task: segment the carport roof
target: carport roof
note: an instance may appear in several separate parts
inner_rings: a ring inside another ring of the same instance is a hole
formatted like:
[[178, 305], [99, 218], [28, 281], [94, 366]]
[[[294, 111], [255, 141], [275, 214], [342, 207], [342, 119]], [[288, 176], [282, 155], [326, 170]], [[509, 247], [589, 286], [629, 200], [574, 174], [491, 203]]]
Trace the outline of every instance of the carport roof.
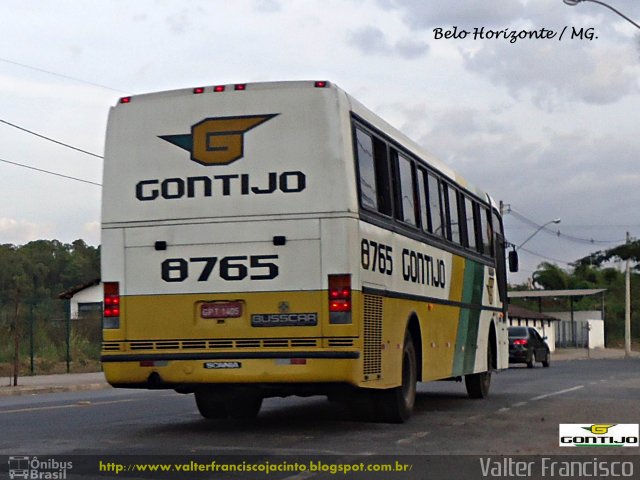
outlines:
[[559, 321], [559, 319], [550, 316], [539, 312], [535, 312], [516, 305], [508, 304], [508, 314], [510, 318], [516, 318], [534, 320], [538, 320]]
[[539, 290], [517, 291], [508, 291], [508, 298], [540, 298], [563, 297], [567, 297], [590, 296], [602, 293], [606, 291], [606, 289], [573, 289], [569, 290]]

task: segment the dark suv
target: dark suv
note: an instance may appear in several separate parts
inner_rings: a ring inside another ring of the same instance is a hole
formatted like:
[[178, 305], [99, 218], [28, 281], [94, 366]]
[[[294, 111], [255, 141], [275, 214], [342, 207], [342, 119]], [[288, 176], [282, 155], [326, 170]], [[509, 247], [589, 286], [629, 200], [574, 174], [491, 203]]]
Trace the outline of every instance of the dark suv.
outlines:
[[544, 367], [550, 367], [550, 350], [546, 342], [546, 337], [542, 337], [533, 327], [517, 326], [508, 327], [509, 345], [509, 363], [526, 363], [528, 368], [532, 368], [535, 362], [541, 362]]

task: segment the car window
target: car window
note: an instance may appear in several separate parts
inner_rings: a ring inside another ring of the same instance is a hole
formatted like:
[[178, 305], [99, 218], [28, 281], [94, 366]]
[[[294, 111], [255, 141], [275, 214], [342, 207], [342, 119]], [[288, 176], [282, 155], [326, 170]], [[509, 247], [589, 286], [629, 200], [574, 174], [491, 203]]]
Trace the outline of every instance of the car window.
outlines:
[[508, 329], [508, 333], [509, 337], [515, 338], [522, 337], [526, 337], [528, 336], [527, 329], [526, 327], [509, 327]]

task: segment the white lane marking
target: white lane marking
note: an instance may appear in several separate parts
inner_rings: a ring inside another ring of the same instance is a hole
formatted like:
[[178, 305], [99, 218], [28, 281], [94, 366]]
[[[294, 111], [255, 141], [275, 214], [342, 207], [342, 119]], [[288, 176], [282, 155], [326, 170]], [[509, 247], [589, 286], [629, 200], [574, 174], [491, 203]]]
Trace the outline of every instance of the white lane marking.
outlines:
[[411, 435], [408, 437], [397, 440], [396, 443], [401, 445], [403, 444], [407, 444], [411, 443], [416, 440], [426, 437], [430, 432], [426, 431], [424, 432], [416, 432]]
[[565, 389], [547, 394], [538, 396], [530, 399], [530, 401], [535, 401], [554, 396], [560, 395], [574, 391], [584, 388], [584, 385], [581, 385], [566, 389]]
[[98, 402], [92, 402], [88, 404], [81, 401], [76, 403], [70, 404], [59, 405], [39, 407], [32, 407], [8, 410], [4, 410], [0, 411], [0, 414], [20, 413], [27, 412], [42, 411], [62, 409], [71, 408], [79, 408], [81, 407], [105, 405], [136, 401], [139, 399], [124, 399], [122, 400], [117, 400]]

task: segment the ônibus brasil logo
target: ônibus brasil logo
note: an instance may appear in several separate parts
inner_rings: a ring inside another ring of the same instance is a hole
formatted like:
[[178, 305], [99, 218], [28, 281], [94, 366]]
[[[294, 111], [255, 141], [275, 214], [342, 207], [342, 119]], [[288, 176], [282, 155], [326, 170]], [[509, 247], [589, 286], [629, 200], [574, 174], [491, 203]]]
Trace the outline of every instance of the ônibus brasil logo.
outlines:
[[639, 424], [606, 424], [559, 424], [559, 445], [562, 447], [639, 447]]
[[186, 134], [164, 135], [158, 137], [191, 153], [191, 160], [206, 166], [217, 165], [226, 165], [243, 157], [244, 153], [244, 134], [250, 130], [278, 115], [279, 114], [265, 114], [261, 115], [255, 115], [209, 118], [204, 119], [191, 127], [191, 133]]

